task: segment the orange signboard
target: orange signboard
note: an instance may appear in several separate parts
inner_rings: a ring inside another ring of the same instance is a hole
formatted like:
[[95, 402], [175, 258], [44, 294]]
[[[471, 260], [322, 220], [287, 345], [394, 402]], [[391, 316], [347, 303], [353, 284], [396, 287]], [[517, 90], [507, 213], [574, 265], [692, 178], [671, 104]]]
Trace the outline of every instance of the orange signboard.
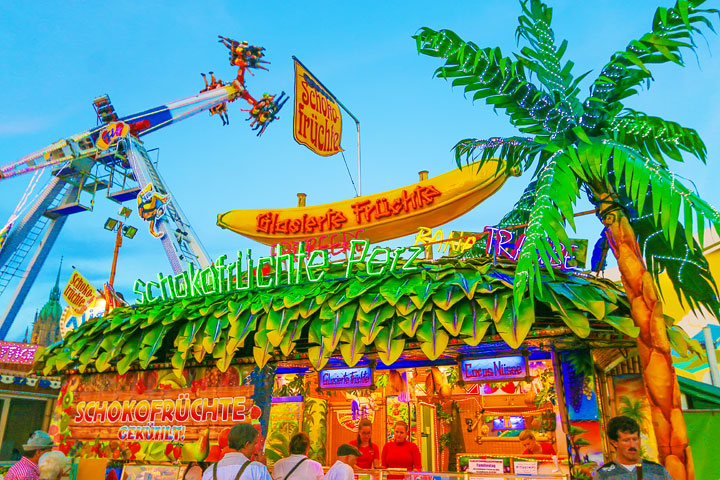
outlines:
[[309, 237], [325, 236], [331, 242], [341, 238], [336, 234], [353, 233], [363, 230], [357, 237], [375, 243], [416, 233], [419, 226], [432, 228], [446, 223], [464, 214], [500, 189], [507, 177], [504, 166], [489, 162], [479, 170], [476, 163], [402, 188], [376, 194], [358, 197], [334, 203], [315, 206], [281, 209], [259, 209], [233, 210], [219, 215], [217, 224], [267, 245], [284, 244], [305, 240]]
[[329, 156], [343, 151], [340, 145], [342, 130], [342, 119], [339, 105], [335, 97], [295, 58], [295, 84], [294, 137], [297, 142], [306, 146], [314, 152], [322, 156]]
[[132, 371], [122, 375], [115, 373], [98, 373], [90, 375], [68, 375], [57, 402], [49, 431], [60, 450], [79, 449], [79, 455], [106, 457], [113, 459], [157, 461], [217, 461], [227, 448], [227, 434], [232, 426], [242, 422], [259, 425], [260, 408], [252, 404], [253, 386], [246, 381], [252, 367], [232, 365], [224, 373], [213, 367], [186, 368], [180, 372], [168, 369], [145, 371]]
[[82, 314], [94, 299], [97, 294], [95, 287], [77, 271], [74, 270], [67, 284], [63, 290], [62, 297], [77, 314]]

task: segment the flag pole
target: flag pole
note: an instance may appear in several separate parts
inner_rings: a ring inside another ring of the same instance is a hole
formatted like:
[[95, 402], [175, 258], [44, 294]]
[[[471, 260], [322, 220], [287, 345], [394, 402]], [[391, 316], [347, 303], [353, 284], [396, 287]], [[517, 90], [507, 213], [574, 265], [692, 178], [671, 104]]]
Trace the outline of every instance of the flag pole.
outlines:
[[362, 196], [361, 183], [361, 163], [360, 140], [360, 122], [330, 90], [319, 80], [317, 76], [310, 71], [302, 62], [293, 55], [292, 58], [314, 77], [314, 80], [324, 88], [329, 95], [331, 95], [341, 108], [355, 121], [357, 130], [358, 144], [358, 196]]

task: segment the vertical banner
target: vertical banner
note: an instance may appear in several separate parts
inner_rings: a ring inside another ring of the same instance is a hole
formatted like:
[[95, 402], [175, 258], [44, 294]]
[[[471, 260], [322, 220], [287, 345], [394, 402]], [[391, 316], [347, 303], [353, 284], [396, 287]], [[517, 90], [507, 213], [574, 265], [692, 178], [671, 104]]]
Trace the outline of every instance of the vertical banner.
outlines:
[[330, 156], [341, 152], [342, 119], [339, 104], [335, 98], [298, 60], [294, 58], [295, 68], [295, 93], [294, 116], [294, 138], [299, 144], [307, 146], [311, 150], [321, 156]]
[[97, 294], [97, 292], [93, 285], [78, 272], [74, 270], [67, 284], [63, 290], [62, 297], [66, 301], [76, 314], [81, 315], [93, 301]]

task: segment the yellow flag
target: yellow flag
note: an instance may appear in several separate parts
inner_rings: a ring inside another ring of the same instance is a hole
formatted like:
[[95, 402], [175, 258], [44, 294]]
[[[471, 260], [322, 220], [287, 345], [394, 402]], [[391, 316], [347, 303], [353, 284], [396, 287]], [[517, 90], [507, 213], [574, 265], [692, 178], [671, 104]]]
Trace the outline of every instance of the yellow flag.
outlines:
[[295, 97], [294, 120], [294, 137], [296, 141], [322, 156], [328, 156], [341, 152], [342, 119], [339, 104], [333, 95], [327, 91], [315, 77], [295, 58]]
[[93, 285], [78, 272], [74, 270], [69, 280], [63, 291], [62, 296], [76, 314], [82, 314], [97, 295], [96, 290]]

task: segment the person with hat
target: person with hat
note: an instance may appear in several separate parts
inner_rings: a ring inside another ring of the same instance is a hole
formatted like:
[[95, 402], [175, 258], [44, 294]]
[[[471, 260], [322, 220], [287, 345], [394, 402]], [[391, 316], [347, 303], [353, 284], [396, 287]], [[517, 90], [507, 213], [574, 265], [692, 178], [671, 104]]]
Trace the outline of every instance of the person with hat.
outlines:
[[4, 477], [4, 480], [39, 480], [40, 472], [38, 465], [40, 458], [43, 454], [52, 450], [52, 448], [57, 446], [48, 433], [39, 430], [34, 432], [23, 446], [24, 453], [22, 458], [10, 468]]
[[354, 472], [353, 468], [357, 462], [357, 458], [361, 456], [361, 452], [354, 446], [347, 444], [343, 444], [338, 447], [337, 454], [338, 459], [325, 475], [324, 480], [354, 480]]

